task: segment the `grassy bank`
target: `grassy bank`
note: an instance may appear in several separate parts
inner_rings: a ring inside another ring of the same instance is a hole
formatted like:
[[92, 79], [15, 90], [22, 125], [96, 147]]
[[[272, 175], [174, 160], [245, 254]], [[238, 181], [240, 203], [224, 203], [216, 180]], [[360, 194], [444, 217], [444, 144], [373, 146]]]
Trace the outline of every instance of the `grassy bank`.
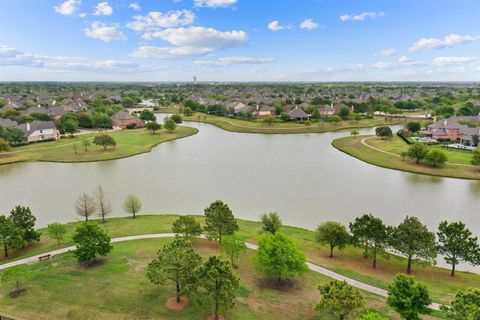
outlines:
[[[305, 229], [284, 226], [281, 231], [296, 241], [305, 252], [309, 261], [325, 267], [339, 273], [369, 284], [386, 289], [388, 285], [397, 274], [405, 272], [406, 266], [406, 259], [392, 255], [388, 259], [384, 257], [379, 258], [377, 270], [372, 269], [370, 260], [364, 258], [362, 249], [352, 247], [348, 247], [340, 251], [335, 251], [335, 258], [329, 258], [329, 252], [328, 248], [317, 243], [313, 232]], [[436, 302], [449, 303], [458, 289], [469, 287], [480, 282], [480, 275], [466, 272], [459, 272], [455, 278], [450, 277], [449, 270], [434, 267], [415, 265], [412, 276], [427, 285], [433, 298]], [[179, 216], [173, 215], [142, 215], [138, 219], [124, 218], [110, 218], [107, 223], [103, 224], [99, 221], [99, 225], [107, 231], [111, 237], [117, 237], [130, 235], [154, 233], [171, 232], [172, 223]], [[17, 253], [9, 261], [57, 249], [56, 243], [46, 235], [45, 230], [41, 230], [42, 234], [40, 243]], [[261, 224], [253, 221], [238, 220], [240, 229], [240, 235], [249, 242], [257, 242], [261, 236]], [[68, 232], [63, 246], [71, 245], [70, 237], [74, 229], [78, 226], [79, 222], [67, 224]], [[199, 216], [198, 220], [203, 222], [203, 216]], [[0, 260], [4, 264], [7, 260]]]
[[[148, 130], [144, 129], [125, 130], [109, 132], [108, 134], [114, 138], [117, 144], [115, 149], [109, 147], [105, 152], [101, 146], [91, 145], [86, 152], [80, 141], [84, 139], [92, 140], [95, 134], [90, 134], [69, 138], [65, 138], [50, 142], [34, 144], [13, 148], [11, 153], [0, 153], [0, 165], [18, 162], [35, 161], [66, 162], [83, 162], [109, 160], [123, 158], [147, 152], [160, 143], [189, 136], [198, 132], [198, 130], [190, 127], [180, 126], [172, 134], [164, 130], [155, 134], [151, 134]], [[75, 145], [77, 150], [75, 154]]]
[[[450, 162], [461, 164], [468, 164], [471, 157], [471, 153], [469, 154], [464, 151], [448, 150], [438, 146], [431, 148], [440, 148], [447, 155], [449, 163], [440, 168], [435, 168], [426, 164], [418, 164], [408, 159], [403, 160], [400, 156], [401, 152], [406, 151], [409, 147], [399, 137], [393, 137], [388, 140], [382, 140], [376, 137], [368, 137], [362, 136], [360, 137], [346, 137], [337, 139], [332, 142], [332, 145], [339, 150], [368, 163], [386, 168], [428, 175], [467, 179], [480, 179], [480, 173], [479, 169], [471, 166], [457, 165], [451, 164]], [[367, 138], [365, 141], [371, 148], [361, 143], [363, 138]], [[386, 152], [382, 152], [372, 148], [377, 148]]]

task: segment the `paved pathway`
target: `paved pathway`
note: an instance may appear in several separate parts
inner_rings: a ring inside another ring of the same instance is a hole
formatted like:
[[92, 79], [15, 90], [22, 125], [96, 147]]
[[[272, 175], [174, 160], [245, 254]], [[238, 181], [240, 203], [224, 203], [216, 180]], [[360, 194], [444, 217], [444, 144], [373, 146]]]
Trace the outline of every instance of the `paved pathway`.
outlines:
[[[342, 275], [320, 266], [309, 262], [307, 262], [308, 268], [313, 271], [336, 280], [347, 282], [350, 285], [365, 291], [385, 297], [389, 296], [388, 295], [387, 291], [353, 279]], [[41, 254], [0, 265], [0, 271], [17, 265], [38, 263], [40, 257], [49, 254], [54, 256], [66, 253], [75, 250], [75, 246], [71, 246]], [[160, 233], [156, 234], [145, 234], [114, 238], [110, 241], [113, 243], [135, 240], [162, 238], [171, 238], [176, 235], [173, 233]], [[252, 243], [246, 243], [247, 248], [254, 250], [258, 250], [258, 246]], [[436, 303], [431, 303], [430, 308], [434, 310], [440, 310], [440, 305]], [[205, 238], [203, 235], [201, 238]]]

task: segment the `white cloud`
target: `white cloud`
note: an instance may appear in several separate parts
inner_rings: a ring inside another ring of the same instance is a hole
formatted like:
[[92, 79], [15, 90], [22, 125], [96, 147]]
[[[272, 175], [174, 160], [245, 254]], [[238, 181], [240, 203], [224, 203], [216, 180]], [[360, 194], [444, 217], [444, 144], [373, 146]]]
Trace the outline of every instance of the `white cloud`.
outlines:
[[396, 52], [397, 51], [393, 48], [389, 48], [385, 49], [375, 55], [382, 56], [391, 56], [395, 54]]
[[113, 11], [113, 8], [105, 1], [106, 2], [101, 2], [96, 5], [95, 9], [93, 14], [97, 16], [108, 16], [112, 15]]
[[208, 7], [212, 8], [221, 7], [227, 7], [233, 5], [238, 1], [236, 0], [194, 0], [194, 5], [197, 7]]
[[266, 66], [258, 65], [257, 65], [255, 66], [251, 69], [251, 72], [258, 73], [265, 73], [271, 70], [272, 69]]
[[382, 17], [386, 14], [383, 12], [362, 12], [364, 13], [356, 14], [348, 14], [342, 15], [340, 16], [340, 20], [345, 21], [362, 21], [368, 18], [374, 19], [380, 17]]
[[84, 35], [89, 38], [98, 39], [108, 42], [114, 40], [125, 40], [127, 39], [123, 33], [118, 29], [118, 24], [107, 25], [107, 24], [100, 22], [96, 21], [91, 24], [91, 26], [84, 29]]
[[167, 47], [145, 46], [139, 46], [131, 55], [132, 57], [143, 58], [169, 59], [179, 59], [195, 57], [203, 56], [210, 53], [214, 51], [213, 49], [209, 48], [182, 47]]
[[412, 61], [411, 59], [405, 56], [401, 56], [398, 60], [398, 63], [411, 63]]
[[81, 0], [67, 0], [60, 5], [58, 6], [54, 6], [54, 11], [63, 15], [71, 15], [76, 11], [77, 11], [81, 3]]
[[278, 21], [276, 20], [273, 21], [268, 24], [268, 28], [273, 31], [279, 31], [285, 29], [285, 27], [280, 25]]
[[476, 57], [458, 56], [445, 56], [443, 57], [437, 57], [433, 59], [433, 64], [437, 66], [442, 66], [452, 64], [456, 64], [469, 63], [477, 60], [477, 58]]
[[272, 63], [275, 59], [271, 57], [264, 58], [260, 57], [240, 56], [230, 56], [228, 57], [222, 57], [215, 60], [198, 60], [194, 61], [195, 64], [205, 66], [217, 67], [221, 67], [239, 64], [248, 65], [258, 65]]
[[133, 30], [138, 32], [150, 30], [156, 30], [160, 28], [169, 28], [189, 25], [193, 23], [195, 19], [194, 13], [188, 10], [179, 10], [175, 11], [171, 11], [166, 13], [158, 12], [150, 12], [144, 16], [139, 15], [133, 17], [133, 21], [127, 23], [127, 27]]
[[461, 44], [463, 44], [480, 40], [480, 36], [462, 35], [455, 34], [451, 34], [446, 36], [442, 39], [434, 38], [422, 38], [413, 44], [409, 51], [412, 52], [428, 49], [428, 50], [445, 48], [446, 47], [452, 47]]
[[132, 3], [129, 5], [129, 9], [130, 8], [135, 11], [141, 11], [141, 8], [139, 4], [137, 3]]
[[83, 12], [79, 14], [80, 19], [81, 18], [85, 18], [86, 16], [86, 14], [87, 13]]
[[318, 28], [319, 24], [314, 21], [311, 19], [306, 19], [300, 24], [300, 28], [304, 29], [313, 30], [317, 28]]

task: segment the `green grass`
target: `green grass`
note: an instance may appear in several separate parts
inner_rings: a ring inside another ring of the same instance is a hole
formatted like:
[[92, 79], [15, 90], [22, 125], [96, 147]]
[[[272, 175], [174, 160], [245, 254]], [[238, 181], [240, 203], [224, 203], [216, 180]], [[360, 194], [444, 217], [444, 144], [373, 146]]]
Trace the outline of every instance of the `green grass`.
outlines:
[[[11, 149], [16, 153], [8, 153], [0, 154], [0, 165], [10, 163], [32, 161], [69, 162], [84, 162], [108, 160], [123, 158], [147, 152], [160, 143], [189, 136], [198, 132], [198, 130], [190, 127], [180, 126], [172, 133], [162, 131], [152, 135], [147, 129], [140, 129], [116, 131], [107, 133], [114, 138], [117, 144], [115, 149], [109, 147], [105, 152], [101, 146], [91, 145], [86, 152], [81, 143], [82, 139], [88, 139], [92, 140], [95, 134], [91, 134], [62, 139], [50, 142], [31, 144]], [[74, 144], [77, 146], [77, 153], [75, 153]]]
[[[329, 251], [327, 247], [318, 244], [315, 240], [314, 232], [304, 229], [284, 226], [281, 231], [296, 241], [305, 252], [309, 261], [350, 277], [372, 285], [386, 289], [388, 285], [397, 274], [406, 272], [406, 259], [394, 255], [388, 258], [380, 257], [378, 261], [378, 266], [376, 270], [372, 269], [370, 260], [364, 258], [362, 249], [350, 246], [340, 251], [336, 250], [334, 259], [328, 257]], [[428, 287], [435, 302], [449, 303], [458, 289], [469, 287], [480, 282], [480, 275], [466, 272], [458, 272], [455, 278], [450, 277], [449, 270], [428, 266], [414, 265], [412, 276], [423, 283]], [[127, 218], [111, 218], [105, 223], [94, 220], [113, 237], [141, 234], [171, 232], [171, 225], [178, 215], [141, 215], [137, 219]], [[56, 243], [46, 235], [46, 231], [41, 229], [42, 234], [40, 243], [18, 252], [8, 260], [0, 260], [1, 263], [57, 249]], [[238, 220], [240, 230], [239, 234], [247, 241], [256, 243], [261, 236], [261, 224], [253, 221]], [[66, 224], [68, 232], [63, 246], [71, 245], [71, 234], [80, 222]], [[197, 216], [198, 220], [203, 223], [203, 216]]]
[[[446, 163], [443, 167], [437, 168], [421, 163], [417, 165], [414, 161], [407, 159], [403, 160], [398, 155], [403, 151], [407, 150], [406, 144], [397, 137], [393, 137], [388, 140], [382, 140], [376, 137], [368, 137], [366, 141], [370, 146], [389, 152], [396, 154], [396, 155], [387, 154], [370, 148], [362, 144], [361, 141], [365, 136], [358, 137], [347, 137], [336, 139], [331, 143], [337, 149], [365, 162], [382, 167], [392, 169], [428, 175], [467, 179], [480, 179], [480, 173], [479, 169], [472, 166], [463, 166]], [[448, 150], [439, 146], [436, 146], [432, 148], [440, 148], [447, 155], [449, 163], [456, 161], [460, 164], [465, 164], [471, 155], [464, 151]]]

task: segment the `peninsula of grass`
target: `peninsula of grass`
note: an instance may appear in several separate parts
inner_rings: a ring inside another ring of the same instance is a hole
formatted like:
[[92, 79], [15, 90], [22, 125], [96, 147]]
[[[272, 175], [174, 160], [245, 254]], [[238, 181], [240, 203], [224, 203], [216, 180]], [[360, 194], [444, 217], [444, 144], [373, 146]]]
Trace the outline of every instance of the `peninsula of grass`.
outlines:
[[480, 168], [469, 165], [473, 153], [466, 151], [448, 149], [438, 145], [428, 147], [439, 149], [446, 154], [448, 161], [443, 167], [436, 168], [426, 164], [421, 163], [417, 164], [413, 161], [407, 158], [403, 159], [400, 155], [408, 150], [408, 145], [397, 136], [383, 140], [375, 136], [360, 136], [356, 137], [346, 137], [335, 139], [331, 144], [339, 150], [367, 163], [386, 168], [415, 173], [437, 176], [466, 179], [480, 179]]
[[70, 138], [64, 138], [50, 142], [31, 144], [24, 146], [14, 148], [8, 153], [0, 153], [0, 165], [19, 162], [36, 161], [59, 162], [88, 162], [110, 160], [118, 159], [132, 156], [151, 151], [151, 149], [160, 143], [186, 137], [197, 133], [198, 129], [184, 126], [178, 126], [174, 132], [169, 132], [165, 130], [160, 131], [153, 134], [146, 129], [140, 129], [124, 130], [108, 132], [107, 134], [112, 136], [116, 142], [116, 148], [108, 147], [106, 151], [100, 146], [92, 144], [88, 146], [86, 151], [81, 141], [87, 139], [91, 142], [96, 133], [77, 136]]
[[[392, 255], [388, 257], [379, 257], [377, 269], [373, 269], [370, 260], [364, 258], [362, 249], [351, 246], [339, 251], [335, 249], [334, 258], [329, 258], [329, 249], [315, 241], [315, 235], [313, 231], [294, 227], [284, 226], [279, 230], [294, 240], [305, 253], [308, 261], [324, 267], [341, 274], [368, 284], [385, 289], [393, 280], [397, 274], [405, 273], [407, 263], [405, 258]], [[480, 275], [468, 272], [457, 272], [455, 277], [450, 277], [450, 270], [436, 267], [421, 265], [414, 265], [412, 276], [427, 286], [434, 301], [441, 303], [450, 303], [458, 290], [480, 283]], [[173, 221], [177, 219], [179, 215], [164, 214], [160, 215], [140, 215], [137, 219], [127, 218], [112, 218], [103, 223], [98, 220], [94, 220], [101, 228], [105, 229], [111, 238], [134, 235], [171, 232]], [[45, 229], [40, 229], [41, 235], [40, 242], [20, 251], [16, 252], [8, 259], [0, 259], [0, 264], [58, 249], [57, 242], [49, 238]], [[245, 241], [256, 243], [262, 235], [260, 222], [241, 220], [237, 220], [240, 228], [239, 234]], [[72, 246], [71, 236], [74, 230], [81, 222], [66, 223], [67, 231], [65, 240], [60, 247]], [[204, 224], [204, 216], [196, 216], [197, 221]], [[383, 301], [381, 297], [374, 297], [378, 299]]]

